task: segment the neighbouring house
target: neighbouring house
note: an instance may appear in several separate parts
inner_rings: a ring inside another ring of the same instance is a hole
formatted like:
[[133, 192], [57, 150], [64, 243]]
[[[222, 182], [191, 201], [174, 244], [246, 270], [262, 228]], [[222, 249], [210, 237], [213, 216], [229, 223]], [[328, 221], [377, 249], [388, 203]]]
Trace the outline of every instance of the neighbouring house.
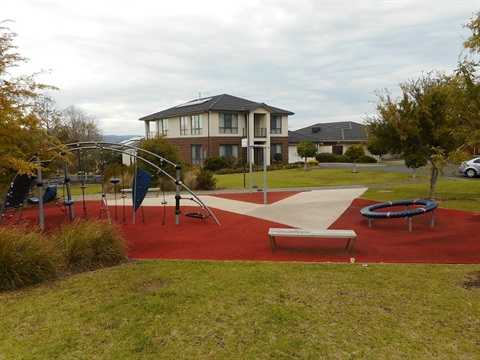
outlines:
[[[134, 164], [136, 160], [135, 159], [136, 154], [134, 149], [126, 148], [122, 154], [122, 164], [129, 166], [129, 165]], [[129, 139], [120, 142], [122, 145], [138, 147], [139, 144], [141, 140], [146, 139], [142, 136], [136, 136]]]
[[343, 122], [320, 123], [294, 131], [289, 131], [289, 153], [288, 158], [290, 163], [300, 162], [305, 161], [297, 155], [297, 146], [300, 141], [309, 141], [317, 145], [317, 153], [330, 153], [343, 155], [348, 147], [358, 144], [364, 146], [366, 155], [371, 155], [366, 148], [366, 142], [368, 138], [364, 125], [354, 122], [347, 121]]
[[[256, 164], [270, 164], [275, 154], [280, 153], [284, 162], [288, 161], [289, 148], [288, 117], [295, 113], [271, 106], [261, 102], [256, 102], [226, 94], [222, 94], [193, 100], [140, 118], [145, 123], [145, 135], [147, 140], [163, 134], [172, 143], [178, 147], [181, 157], [186, 161], [192, 164], [202, 164], [205, 159], [212, 156], [233, 156], [239, 161], [251, 161]], [[267, 150], [267, 158], [263, 159], [265, 146]]]

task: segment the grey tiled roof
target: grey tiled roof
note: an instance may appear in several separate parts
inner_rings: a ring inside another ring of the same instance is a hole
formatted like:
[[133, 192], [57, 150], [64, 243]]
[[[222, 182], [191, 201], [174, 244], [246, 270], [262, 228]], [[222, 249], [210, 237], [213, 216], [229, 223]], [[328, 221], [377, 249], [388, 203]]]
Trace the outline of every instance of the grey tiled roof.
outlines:
[[363, 125], [355, 122], [348, 121], [344, 122], [320, 123], [294, 131], [289, 131], [289, 143], [297, 143], [302, 140], [314, 142], [332, 142], [339, 141], [343, 142], [348, 141], [366, 141], [368, 138], [367, 133]]
[[196, 99], [186, 103], [142, 117], [138, 120], [145, 121], [167, 118], [174, 116], [178, 116], [203, 112], [208, 111], [221, 112], [219, 111], [238, 112], [250, 111], [263, 106], [270, 110], [271, 113], [277, 115], [293, 115], [293, 112], [270, 106], [264, 103], [260, 103], [241, 98], [226, 94], [222, 94], [200, 99]]

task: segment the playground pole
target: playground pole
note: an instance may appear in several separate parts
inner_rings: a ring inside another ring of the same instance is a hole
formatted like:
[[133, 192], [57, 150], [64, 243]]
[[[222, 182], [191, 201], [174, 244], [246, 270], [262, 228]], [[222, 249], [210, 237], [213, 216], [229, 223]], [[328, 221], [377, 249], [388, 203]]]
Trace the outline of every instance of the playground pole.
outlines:
[[264, 195], [264, 205], [267, 205], [267, 167], [266, 163], [267, 155], [267, 148], [265, 145], [263, 150], [264, 156], [263, 166], [264, 176], [264, 185], [263, 189]]
[[264, 198], [264, 205], [268, 204], [267, 203], [267, 167], [266, 163], [267, 155], [267, 146], [265, 145], [250, 145], [250, 155], [249, 159], [250, 165], [250, 193], [252, 193], [253, 183], [253, 148], [257, 147], [258, 148], [263, 148], [263, 160], [264, 184], [263, 188]]
[[67, 192], [67, 203], [69, 207], [69, 212], [71, 221], [72, 219], [73, 221], [75, 217], [74, 212], [72, 197], [70, 185], [70, 179], [68, 176], [68, 167], [67, 162], [65, 157], [67, 153], [62, 153], [63, 159], [64, 175], [64, 179], [65, 185]]
[[181, 166], [180, 162], [178, 163], [177, 163], [175, 167], [176, 169], [176, 177], [175, 182], [176, 186], [175, 205], [175, 225], [179, 225], [179, 216], [181, 212], [180, 209], [180, 201], [181, 197], [180, 193], [181, 179]]
[[253, 183], [253, 173], [252, 175], [253, 169], [252, 170], [253, 164], [253, 146], [250, 146], [249, 149], [249, 185], [249, 189], [250, 193], [252, 193]]
[[44, 217], [43, 196], [43, 190], [42, 192], [43, 184], [41, 166], [42, 166], [40, 157], [36, 153], [36, 158], [38, 166], [37, 169], [37, 194], [39, 202], [39, 222], [41, 230], [45, 229], [44, 228]]

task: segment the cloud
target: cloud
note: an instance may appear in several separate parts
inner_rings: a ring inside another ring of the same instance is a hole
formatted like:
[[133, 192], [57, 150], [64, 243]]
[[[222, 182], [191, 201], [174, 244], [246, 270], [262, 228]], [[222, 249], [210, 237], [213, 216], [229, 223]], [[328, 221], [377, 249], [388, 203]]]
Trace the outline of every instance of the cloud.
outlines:
[[41, 79], [61, 88], [55, 96], [62, 106], [77, 105], [96, 117], [105, 134], [143, 134], [143, 125], [137, 118], [198, 97], [199, 93], [214, 95], [227, 93], [296, 112], [289, 122], [292, 129], [323, 122], [346, 120], [361, 122], [364, 115], [373, 112], [374, 90], [384, 88], [395, 89], [400, 82], [420, 76], [422, 72], [435, 69], [453, 71], [468, 31], [461, 26], [467, 24], [479, 7], [477, 1], [257, 1], [184, 1], [167, 2], [98, 0], [77, 2], [53, 1], [8, 1], [2, 8], [3, 17], [17, 21], [9, 27], [20, 35], [16, 40], [20, 53], [32, 60], [21, 70], [28, 72], [52, 68], [53, 73]]

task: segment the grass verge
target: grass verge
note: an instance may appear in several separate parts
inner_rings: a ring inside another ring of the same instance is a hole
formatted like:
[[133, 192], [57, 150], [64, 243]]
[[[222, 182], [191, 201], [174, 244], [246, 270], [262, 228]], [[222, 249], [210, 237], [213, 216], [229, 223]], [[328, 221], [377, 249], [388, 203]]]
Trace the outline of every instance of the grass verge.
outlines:
[[[412, 179], [412, 174], [397, 172], [389, 172], [365, 170], [361, 170], [354, 174], [351, 169], [313, 169], [309, 171], [299, 168], [295, 169], [281, 170], [271, 171], [267, 172], [267, 188], [313, 187], [320, 186], [335, 186], [358, 185], [386, 183], [408, 182], [414, 184], [429, 179], [429, 176], [423, 175], [417, 175], [416, 179]], [[240, 189], [244, 187], [244, 174], [233, 174], [215, 175], [217, 182], [217, 187], [221, 189]], [[263, 171], [252, 173], [253, 184], [259, 187], [263, 187]], [[249, 186], [249, 176], [248, 172], [245, 176], [247, 189]]]
[[319, 358], [338, 359], [353, 358], [468, 359], [477, 357], [480, 337], [480, 267], [476, 265], [408, 265], [380, 264], [370, 265], [220, 262], [170, 261], [140, 261], [70, 277], [58, 282], [14, 292], [0, 293], [0, 358], [36, 358], [75, 359], [112, 358], [118, 359], [187, 358], [229, 359], [276, 358]]

